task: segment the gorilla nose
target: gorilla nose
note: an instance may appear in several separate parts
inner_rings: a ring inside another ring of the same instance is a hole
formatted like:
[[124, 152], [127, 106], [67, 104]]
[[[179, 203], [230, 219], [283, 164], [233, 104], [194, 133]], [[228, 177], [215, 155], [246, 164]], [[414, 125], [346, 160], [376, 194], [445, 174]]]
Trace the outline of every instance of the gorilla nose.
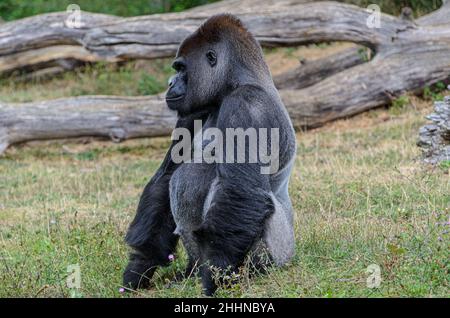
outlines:
[[179, 76], [175, 75], [169, 79], [168, 83], [169, 87], [167, 92], [166, 95], [166, 100], [172, 102], [177, 101], [182, 99], [186, 92], [186, 86], [183, 80]]
[[176, 76], [174, 75], [175, 76], [171, 76], [168, 81], [168, 84], [169, 88], [172, 88], [174, 85], [176, 81]]

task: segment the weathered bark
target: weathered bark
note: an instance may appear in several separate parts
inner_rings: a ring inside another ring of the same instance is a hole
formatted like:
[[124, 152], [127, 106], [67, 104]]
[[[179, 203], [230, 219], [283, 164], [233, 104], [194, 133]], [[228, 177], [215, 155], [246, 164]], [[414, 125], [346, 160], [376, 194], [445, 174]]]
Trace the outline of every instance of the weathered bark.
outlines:
[[447, 96], [443, 102], [435, 102], [435, 111], [426, 117], [428, 119], [433, 122], [431, 124], [427, 124], [420, 128], [418, 145], [422, 147], [423, 153], [424, 161], [433, 164], [435, 164], [445, 160], [450, 160], [450, 96]]
[[[295, 124], [301, 126], [314, 127], [319, 126], [328, 121], [356, 114], [387, 103], [404, 92], [413, 91], [449, 78], [450, 74], [450, 20], [446, 23], [428, 25], [429, 21], [433, 21], [433, 12], [418, 24], [411, 21], [403, 20], [405, 24], [396, 30], [392, 30], [382, 22], [380, 30], [385, 30], [389, 37], [377, 45], [374, 41], [375, 56], [370, 62], [358, 65], [328, 77], [314, 85], [301, 90], [282, 90], [283, 99]], [[448, 2], [436, 13], [441, 18], [445, 11], [450, 17], [450, 3]], [[368, 29], [363, 27], [360, 31], [363, 33]]]
[[[366, 24], [369, 13], [359, 7], [333, 2], [322, 2], [302, 3], [306, 1], [265, 1], [246, 0], [242, 1], [226, 1], [184, 12], [126, 18], [82, 12], [82, 26], [76, 29], [67, 27], [68, 13], [55, 13], [40, 15], [0, 25], [0, 72], [10, 72], [16, 69], [33, 66], [56, 59], [69, 58], [77, 58], [82, 61], [106, 61], [113, 62], [131, 59], [146, 59], [173, 56], [180, 42], [212, 14], [222, 12], [229, 12], [237, 14], [261, 43], [266, 46], [296, 45], [314, 42], [333, 41], [350, 41], [375, 48], [389, 40], [396, 32], [413, 24], [387, 15], [382, 16], [383, 29], [369, 29]], [[63, 46], [63, 50], [54, 47]]]
[[274, 77], [274, 83], [278, 89], [299, 89], [311, 86], [330, 76], [362, 63], [366, 62], [370, 59], [371, 51], [362, 47], [354, 47], [341, 52], [321, 59], [310, 61], [300, 61], [300, 66], [293, 70]]
[[[255, 5], [242, 8], [234, 8], [262, 43], [272, 45], [284, 45], [337, 40], [343, 40], [370, 47], [375, 57], [362, 65], [360, 59], [342, 55], [311, 62], [290, 73], [282, 75], [274, 80], [281, 89], [280, 94], [296, 127], [316, 127], [328, 121], [353, 115], [384, 104], [404, 92], [418, 89], [450, 77], [450, 21], [434, 23], [434, 13], [440, 19], [446, 14], [450, 16], [449, 2], [438, 11], [415, 22], [385, 15], [381, 18], [381, 28], [369, 29], [366, 24], [369, 13], [358, 7], [331, 2], [298, 4], [288, 0], [279, 2], [265, 1], [261, 3], [250, 0], [242, 3]], [[86, 136], [114, 136], [111, 131], [120, 131], [120, 139], [168, 134], [175, 117], [165, 106], [160, 96], [136, 98], [86, 96], [32, 104], [0, 106], [0, 144], [6, 145], [29, 140]], [[64, 45], [83, 43], [85, 52], [114, 59], [164, 54], [172, 50], [181, 39], [222, 4], [180, 14], [159, 15], [126, 19], [114, 18], [105, 24], [97, 21], [98, 27], [66, 31], [66, 35], [72, 35], [71, 42]], [[16, 32], [30, 23], [19, 20], [18, 25], [8, 24], [13, 33], [0, 33], [0, 54], [28, 50], [40, 45], [61, 44], [56, 31], [36, 25], [42, 43]], [[334, 61], [339, 61], [349, 67], [343, 70], [337, 65], [329, 66]], [[23, 42], [23, 47], [11, 49], [20, 37]], [[56, 30], [63, 32], [65, 28], [54, 21]], [[47, 15], [45, 19], [56, 18], [59, 14]], [[125, 49], [130, 44], [135, 50]], [[87, 106], [80, 108], [77, 102]], [[155, 118], [162, 118], [159, 124]]]
[[170, 134], [176, 122], [176, 113], [169, 110], [164, 102], [164, 96], [158, 95], [147, 97], [88, 96], [51, 100], [53, 101], [10, 105], [0, 103], [0, 154], [10, 145], [31, 140], [39, 140], [80, 137], [84, 136], [105, 137], [117, 142], [130, 138], [162, 136]]

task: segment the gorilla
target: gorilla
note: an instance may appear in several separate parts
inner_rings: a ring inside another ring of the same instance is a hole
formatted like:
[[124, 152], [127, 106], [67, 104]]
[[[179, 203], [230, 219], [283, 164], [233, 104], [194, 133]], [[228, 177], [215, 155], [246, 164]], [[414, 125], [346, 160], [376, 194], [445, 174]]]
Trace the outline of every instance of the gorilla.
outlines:
[[[233, 163], [225, 162], [179, 162], [174, 160], [173, 151], [182, 141], [172, 139], [172, 143], [161, 165], [142, 193], [136, 215], [127, 232], [126, 241], [131, 248], [129, 262], [123, 274], [123, 285], [133, 289], [148, 287], [151, 278], [157, 267], [168, 265], [180, 237], [188, 255], [188, 264], [184, 276], [195, 270], [201, 278], [205, 295], [213, 295], [220, 283], [213, 272], [217, 269], [230, 273], [237, 273], [240, 267], [250, 258], [255, 267], [274, 264], [280, 266], [286, 264], [294, 254], [293, 210], [288, 192], [288, 185], [296, 151], [295, 133], [291, 121], [276, 89], [259, 44], [237, 17], [227, 14], [220, 14], [210, 18], [182, 42], [172, 65], [176, 73], [169, 81], [169, 88], [166, 94], [167, 106], [178, 113], [177, 129], [187, 130], [191, 135], [188, 144], [195, 148], [195, 120], [204, 123], [201, 129], [214, 128], [224, 133], [230, 128], [278, 128], [278, 169], [269, 173], [261, 173], [262, 161]], [[239, 151], [248, 156], [254, 154], [247, 142], [244, 148], [226, 148], [222, 156]], [[269, 148], [274, 141], [271, 136], [266, 144]], [[209, 144], [202, 141], [200, 147], [204, 148]]]

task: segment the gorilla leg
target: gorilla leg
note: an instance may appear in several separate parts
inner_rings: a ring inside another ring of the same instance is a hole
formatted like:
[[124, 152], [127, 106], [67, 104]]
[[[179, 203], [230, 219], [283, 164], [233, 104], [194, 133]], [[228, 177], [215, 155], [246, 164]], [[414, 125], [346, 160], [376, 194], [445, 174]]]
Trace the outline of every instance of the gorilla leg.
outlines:
[[291, 218], [292, 212], [289, 210], [290, 206], [290, 201], [288, 206], [283, 205], [272, 193], [271, 197], [275, 208], [273, 213], [269, 218], [266, 223], [263, 239], [273, 262], [278, 266], [281, 266], [285, 264], [291, 259], [294, 254], [295, 247], [294, 234]]
[[168, 256], [174, 252], [179, 237], [173, 233], [175, 229], [175, 224], [170, 210], [169, 191], [169, 182], [171, 174], [165, 174], [161, 176], [157, 174], [145, 188], [141, 197], [136, 216], [130, 226], [126, 238], [126, 242], [134, 249], [130, 256], [128, 265], [125, 270], [123, 276], [123, 282], [125, 286], [135, 289], [148, 287], [150, 280], [158, 266], [164, 266], [169, 264]]
[[[219, 165], [217, 186], [203, 224], [194, 234], [200, 247], [202, 264], [201, 271], [203, 286], [206, 295], [212, 295], [217, 288], [212, 267], [219, 269], [223, 273], [237, 272], [239, 267], [243, 264], [247, 255], [255, 244], [262, 238], [266, 220], [274, 211], [274, 206], [270, 194], [270, 188], [266, 176], [259, 174], [259, 165], [230, 165]], [[240, 175], [239, 179], [232, 176]]]
[[[179, 166], [172, 161], [171, 154], [171, 150], [177, 142], [173, 141], [160, 167], [145, 188], [141, 196], [136, 215], [128, 230], [125, 240], [134, 250], [130, 256], [129, 263], [124, 272], [123, 277], [123, 281], [124, 285], [132, 288], [146, 288], [157, 266], [164, 266], [169, 264], [168, 256], [174, 252], [179, 238], [174, 232], [176, 227], [171, 210], [170, 205], [169, 185], [171, 177]], [[187, 128], [192, 134], [194, 127], [194, 119], [201, 119], [207, 112], [203, 113], [199, 112], [179, 119], [175, 128]]]
[[196, 268], [199, 263], [199, 249], [197, 244], [194, 240], [192, 232], [183, 232], [181, 235], [182, 242], [188, 256], [188, 263], [185, 269], [181, 272], [176, 275], [175, 280], [180, 281], [191, 276], [195, 275], [197, 268]]

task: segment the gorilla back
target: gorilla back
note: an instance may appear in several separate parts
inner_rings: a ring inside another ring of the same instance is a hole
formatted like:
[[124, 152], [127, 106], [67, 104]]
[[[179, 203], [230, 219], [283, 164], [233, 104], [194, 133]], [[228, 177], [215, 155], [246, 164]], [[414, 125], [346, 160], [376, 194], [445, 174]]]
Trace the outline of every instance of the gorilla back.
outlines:
[[[175, 131], [182, 132], [183, 138], [176, 138], [174, 133], [172, 143], [162, 164], [145, 188], [140, 200], [136, 216], [129, 228], [126, 238], [127, 243], [133, 248], [128, 265], [124, 273], [124, 284], [132, 288], [147, 287], [157, 266], [163, 266], [169, 263], [168, 256], [173, 253], [180, 236], [187, 251], [189, 258], [187, 274], [198, 264], [205, 293], [212, 296], [218, 286], [211, 270], [237, 271], [249, 254], [254, 265], [265, 265], [261, 253], [267, 253], [271, 262], [280, 265], [287, 263], [294, 253], [293, 211], [288, 192], [289, 177], [292, 169], [296, 150], [295, 135], [290, 119], [274, 85], [259, 44], [236, 17], [229, 15], [218, 15], [210, 18], [181, 44], [173, 64], [176, 74], [170, 79], [166, 99], [169, 108], [178, 111], [178, 120]], [[271, 159], [276, 159], [267, 170], [265, 154], [270, 153]], [[192, 151], [200, 150], [202, 156], [191, 158]], [[255, 140], [253, 132], [261, 132]], [[204, 156], [206, 149], [209, 156], [209, 160]], [[198, 129], [200, 120], [203, 125]]]

